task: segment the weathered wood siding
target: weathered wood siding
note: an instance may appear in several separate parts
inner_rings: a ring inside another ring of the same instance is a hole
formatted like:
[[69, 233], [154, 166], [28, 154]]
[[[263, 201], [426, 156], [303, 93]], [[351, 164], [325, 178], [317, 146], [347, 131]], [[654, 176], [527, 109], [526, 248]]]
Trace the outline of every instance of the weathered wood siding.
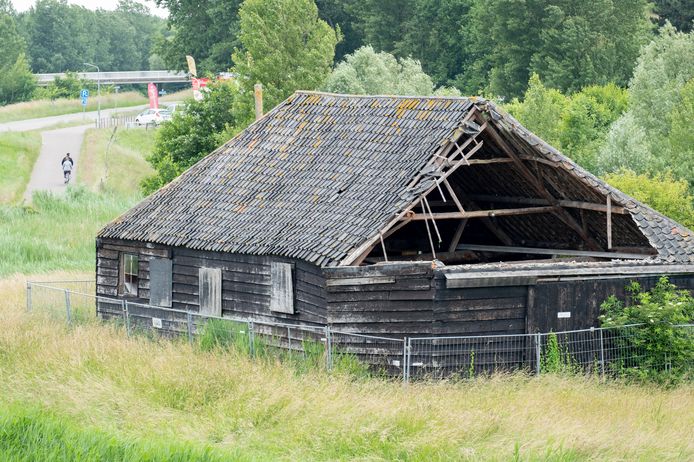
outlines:
[[362, 267], [345, 267], [324, 269], [328, 299], [328, 321], [334, 329], [349, 332], [399, 338], [406, 336], [429, 335], [433, 334], [433, 307], [435, 292], [433, 285], [433, 272], [430, 262], [424, 263], [401, 263]]
[[[528, 287], [528, 297], [529, 309], [526, 329], [528, 333], [583, 329], [598, 326], [598, 317], [600, 313], [600, 305], [611, 295], [615, 295], [621, 299], [626, 297], [625, 287], [632, 281], [638, 282], [644, 290], [649, 290], [656, 284], [660, 276], [638, 276], [611, 278], [596, 276], [589, 278], [559, 281], [548, 281], [538, 280], [536, 285]], [[679, 288], [694, 291], [694, 274], [684, 275], [673, 274], [668, 276], [669, 280]], [[570, 313], [569, 317], [559, 317], [559, 312], [564, 316]]]
[[[119, 298], [118, 290], [120, 257], [121, 253], [137, 255], [139, 260], [138, 283], [138, 297], [126, 297], [129, 301], [140, 303], [149, 303], [149, 261], [153, 258], [171, 258], [171, 251], [167, 247], [157, 245], [110, 239], [108, 240], [97, 240], [96, 247], [96, 295], [111, 298]], [[122, 310], [111, 303], [101, 303], [96, 306], [99, 314], [105, 317], [122, 316]]]
[[439, 335], [478, 335], [521, 334], [525, 332], [526, 314], [528, 287], [521, 285], [513, 286], [489, 287], [447, 288], [445, 280], [439, 273], [436, 279], [436, 296], [434, 317], [435, 323], [434, 334]]
[[[172, 248], [128, 241], [117, 241], [103, 239], [97, 242], [97, 296], [118, 297], [119, 252], [133, 253], [140, 257], [139, 280], [139, 291], [137, 299], [129, 296], [128, 300], [139, 303], [149, 303], [149, 260], [154, 257], [171, 258], [173, 262], [172, 269], [172, 308], [199, 312], [199, 268], [218, 268], [222, 270], [222, 312], [223, 316], [259, 321], [317, 324], [326, 324], [326, 297], [325, 282], [320, 268], [310, 264], [285, 258], [208, 252], [182, 248]], [[271, 265], [273, 261], [293, 264], [294, 302], [295, 314], [270, 311], [271, 283]]]

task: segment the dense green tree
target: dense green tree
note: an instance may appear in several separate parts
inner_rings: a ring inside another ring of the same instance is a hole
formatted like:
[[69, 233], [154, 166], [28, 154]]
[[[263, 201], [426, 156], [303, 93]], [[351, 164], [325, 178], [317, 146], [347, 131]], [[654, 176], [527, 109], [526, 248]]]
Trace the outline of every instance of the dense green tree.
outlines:
[[468, 35], [475, 61], [458, 81], [472, 92], [488, 81], [488, 88], [492, 93], [509, 98], [521, 96], [532, 72], [537, 72], [547, 84], [564, 92], [573, 92], [592, 84], [604, 84], [612, 82], [625, 86], [640, 48], [650, 37], [651, 23], [649, 17], [650, 4], [645, 0], [599, 0], [588, 2], [578, 2], [571, 0], [475, 0], [469, 15]]
[[352, 52], [362, 45], [363, 42], [361, 33], [355, 28], [357, 19], [354, 11], [358, 11], [355, 6], [359, 0], [316, 0], [320, 18], [327, 22], [332, 28], [341, 32], [343, 37], [342, 41], [337, 44], [335, 52], [335, 60], [339, 61], [346, 55]]
[[599, 170], [607, 172], [624, 167], [640, 173], [671, 170], [677, 178], [685, 179], [694, 187], [694, 157], [690, 155], [688, 134], [692, 131], [691, 107], [693, 96], [690, 82], [694, 79], [694, 31], [687, 34], [675, 30], [672, 26], [666, 25], [651, 43], [642, 49], [628, 92], [629, 100], [629, 111], [611, 127], [607, 140], [598, 157]]
[[663, 25], [668, 21], [679, 30], [683, 32], [687, 32], [691, 31], [694, 23], [694, 3], [690, 0], [655, 0], [655, 11], [658, 15], [660, 19], [660, 24]]
[[198, 74], [215, 73], [228, 70], [232, 65], [231, 57], [233, 50], [239, 45], [238, 38], [239, 33], [238, 12], [242, 0], [204, 0], [200, 1], [186, 0], [156, 0], [157, 5], [169, 9], [168, 27], [174, 33], [167, 39], [162, 37], [159, 41], [155, 50], [164, 60], [169, 68], [174, 69], [187, 70], [186, 55], [191, 55], [197, 60]]
[[431, 77], [424, 73], [419, 62], [410, 58], [397, 59], [391, 54], [384, 52], [376, 53], [371, 46], [365, 46], [358, 49], [352, 54], [346, 56], [344, 61], [338, 64], [328, 78], [323, 88], [329, 92], [356, 94], [384, 94], [407, 95], [460, 94], [455, 89], [443, 89], [435, 90]]
[[24, 54], [22, 53], [17, 58], [13, 64], [4, 66], [0, 68], [0, 106], [7, 104], [30, 100], [36, 86], [36, 81], [29, 67]]
[[515, 100], [506, 106], [507, 110], [529, 129], [588, 170], [596, 170], [598, 153], [604, 142], [611, 125], [627, 110], [627, 92], [612, 84], [601, 86], [590, 86], [577, 93], [566, 96], [559, 91], [545, 86], [537, 75], [533, 74], [522, 102]]
[[638, 174], [630, 170], [623, 169], [603, 176], [603, 179], [609, 184], [631, 196], [637, 200], [646, 204], [663, 214], [694, 230], [694, 199], [689, 192], [687, 181], [675, 179], [670, 171], [651, 175], [647, 174]]
[[18, 31], [15, 18], [16, 14], [8, 0], [0, 0], [0, 41], [1, 45], [0, 50], [0, 105], [23, 101], [30, 98], [35, 86], [35, 80], [29, 68], [25, 55], [26, 43]]
[[271, 108], [287, 97], [297, 89], [312, 90], [319, 87], [331, 71], [335, 47], [340, 37], [327, 23], [319, 18], [316, 5], [313, 0], [245, 0], [239, 11], [241, 32], [239, 38], [242, 48], [234, 53], [235, 71], [238, 75], [240, 84], [246, 95], [251, 93], [255, 83], [263, 83], [266, 107]]
[[163, 124], [157, 133], [154, 149], [148, 160], [156, 170], [156, 174], [142, 182], [143, 190], [147, 195], [171, 181], [192, 165], [228, 140], [235, 131], [239, 121], [234, 109], [238, 94], [238, 88], [233, 81], [212, 84], [202, 101], [189, 101], [186, 111], [175, 115], [172, 120]]

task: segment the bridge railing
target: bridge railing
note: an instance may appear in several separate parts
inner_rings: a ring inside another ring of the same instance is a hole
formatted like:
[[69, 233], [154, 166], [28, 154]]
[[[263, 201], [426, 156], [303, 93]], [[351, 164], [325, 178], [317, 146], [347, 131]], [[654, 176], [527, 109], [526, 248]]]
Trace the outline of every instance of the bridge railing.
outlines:
[[[79, 72], [75, 74], [80, 78], [87, 80], [95, 81], [99, 80], [103, 83], [156, 82], [184, 82], [190, 80], [187, 73], [176, 71], [126, 71], [104, 72]], [[45, 85], [55, 80], [56, 77], [64, 78], [66, 73], [47, 73], [45, 74], [34, 74], [39, 85]]]

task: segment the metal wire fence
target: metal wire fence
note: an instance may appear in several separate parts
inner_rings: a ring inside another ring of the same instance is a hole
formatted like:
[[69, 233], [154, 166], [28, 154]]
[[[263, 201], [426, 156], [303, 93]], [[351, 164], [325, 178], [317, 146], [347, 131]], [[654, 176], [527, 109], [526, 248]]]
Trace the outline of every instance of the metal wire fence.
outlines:
[[95, 296], [95, 281], [69, 281], [65, 282], [27, 282], [27, 310], [72, 324], [77, 323], [111, 321], [123, 326], [126, 335], [142, 334], [197, 343], [202, 349], [233, 348], [253, 357], [279, 359], [306, 369], [320, 369], [364, 375], [401, 378], [405, 381], [420, 379], [465, 378], [520, 371], [532, 374], [555, 373], [590, 374], [612, 376], [644, 370], [668, 371], [674, 368], [694, 376], [694, 324], [672, 326], [675, 339], [685, 346], [685, 355], [649, 349], [647, 331], [639, 325], [532, 334], [480, 336], [413, 337], [395, 338], [374, 336], [336, 330], [326, 325], [303, 325], [209, 316], [195, 312], [141, 304], [115, 298]]

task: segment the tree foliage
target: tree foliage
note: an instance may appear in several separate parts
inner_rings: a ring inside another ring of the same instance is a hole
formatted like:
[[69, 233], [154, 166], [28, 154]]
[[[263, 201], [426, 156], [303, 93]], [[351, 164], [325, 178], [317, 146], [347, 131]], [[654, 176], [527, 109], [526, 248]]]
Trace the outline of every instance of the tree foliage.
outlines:
[[694, 185], [694, 159], [691, 146], [692, 106], [694, 102], [693, 85], [694, 75], [694, 32], [685, 34], [668, 25], [661, 29], [660, 34], [641, 51], [628, 91], [629, 111], [611, 127], [605, 146], [600, 151], [598, 165], [600, 171], [607, 172], [623, 167], [631, 169], [639, 173], [664, 171], [669, 168], [677, 178], [685, 179], [690, 185]]
[[679, 30], [683, 32], [690, 32], [694, 24], [694, 3], [690, 0], [655, 0], [655, 12], [659, 15], [661, 25], [665, 25], [665, 22], [668, 21]]
[[264, 96], [266, 107], [273, 107], [298, 89], [312, 90], [318, 88], [331, 71], [336, 45], [339, 40], [339, 33], [334, 30], [324, 21], [318, 17], [318, 10], [313, 0], [245, 0], [239, 11], [240, 23], [240, 33], [239, 38], [242, 48], [235, 51], [233, 58], [241, 87], [247, 95], [251, 94], [254, 84], [261, 83], [264, 87]]
[[173, 34], [167, 38], [162, 35], [157, 43], [156, 50], [170, 69], [187, 70], [186, 55], [192, 55], [196, 60], [199, 74], [212, 74], [227, 70], [232, 66], [231, 57], [233, 51], [239, 44], [238, 40], [239, 28], [238, 11], [242, 0], [204, 0], [200, 1], [180, 0], [156, 0], [157, 5], [169, 9], [168, 28]]
[[627, 97], [626, 92], [613, 84], [586, 87], [582, 91], [566, 96], [558, 90], [546, 87], [537, 75], [533, 73], [522, 102], [517, 100], [506, 106], [507, 110], [526, 127], [584, 167], [589, 170], [595, 170], [597, 163], [597, 155], [604, 142], [607, 133], [612, 123], [620, 117], [627, 107]]
[[487, 82], [492, 93], [510, 98], [521, 96], [532, 72], [538, 73], [548, 85], [564, 92], [575, 92], [588, 85], [614, 83], [625, 86], [640, 48], [650, 37], [651, 23], [649, 17], [650, 4], [645, 0], [600, 0], [588, 2], [578, 2], [571, 0], [544, 0], [528, 1], [506, 0], [475, 0], [469, 14], [469, 39], [474, 61], [460, 81], [461, 85], [473, 90]]
[[238, 116], [234, 109], [238, 96], [238, 88], [233, 81], [212, 84], [202, 101], [189, 101], [186, 111], [175, 115], [171, 121], [163, 123], [156, 136], [155, 147], [148, 159], [157, 173], [143, 182], [142, 189], [147, 194], [151, 193], [175, 178], [192, 165], [228, 140], [236, 131], [239, 123]]
[[25, 41], [18, 31], [15, 16], [15, 12], [10, 3], [5, 0], [0, 0], [0, 41], [1, 45], [0, 50], [0, 105], [29, 100], [35, 87], [35, 80], [28, 65], [25, 54], [26, 46]]
[[323, 88], [328, 91], [337, 93], [360, 94], [428, 95], [439, 94], [460, 95], [455, 89], [443, 89], [435, 90], [432, 79], [423, 72], [419, 62], [410, 58], [398, 59], [386, 52], [376, 53], [371, 46], [365, 46], [358, 49], [352, 54], [346, 56], [344, 61], [338, 64], [328, 78]]
[[115, 70], [138, 70], [147, 69], [153, 38], [163, 26], [163, 20], [150, 14], [148, 9], [142, 5], [131, 0], [120, 0], [117, 9], [113, 11], [101, 10], [92, 11], [83, 7], [68, 4], [65, 0], [37, 0], [36, 4], [27, 12], [21, 15], [20, 20], [27, 44], [27, 52], [33, 72], [46, 73], [83, 70], [85, 62], [96, 63], [102, 71]]
[[676, 180], [670, 172], [659, 173], [654, 175], [638, 174], [632, 171], [623, 169], [606, 175], [602, 178], [609, 184], [631, 196], [635, 199], [648, 205], [659, 212], [694, 230], [694, 208], [693, 203], [694, 199], [689, 192], [689, 186], [685, 180]]

